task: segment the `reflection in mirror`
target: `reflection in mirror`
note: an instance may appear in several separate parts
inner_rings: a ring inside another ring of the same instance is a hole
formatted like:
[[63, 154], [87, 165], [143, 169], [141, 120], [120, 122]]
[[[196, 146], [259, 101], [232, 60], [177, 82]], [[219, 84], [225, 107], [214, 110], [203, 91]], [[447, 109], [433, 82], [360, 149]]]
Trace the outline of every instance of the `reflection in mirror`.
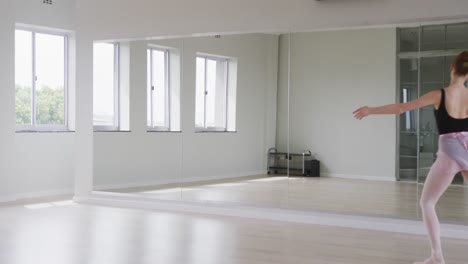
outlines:
[[[159, 199], [182, 199], [186, 201], [209, 201], [294, 209], [310, 211], [314, 210], [413, 219], [420, 217], [419, 200], [423, 185], [438, 151], [438, 132], [431, 106], [396, 116], [378, 116], [356, 121], [350, 113], [359, 106], [409, 102], [428, 92], [440, 89], [450, 83], [449, 67], [457, 54], [468, 47], [468, 23], [458, 24], [375, 28], [282, 34], [253, 33], [114, 43], [95, 43], [95, 189], [121, 192]], [[440, 202], [442, 222], [467, 223], [466, 186], [458, 174]]]
[[[270, 163], [272, 158], [278, 157], [267, 154], [277, 147], [276, 122], [278, 111], [278, 118], [287, 121], [287, 102], [277, 102], [278, 78], [283, 82], [287, 81], [287, 76], [278, 76], [278, 56], [283, 59], [283, 54], [279, 55], [284, 44], [284, 35], [257, 33], [248, 34], [226, 35], [184, 38], [184, 84], [183, 183], [183, 199], [190, 201], [210, 201], [284, 208], [287, 204], [287, 170], [281, 170]], [[281, 144], [282, 152], [287, 151], [287, 143], [285, 138]]]
[[181, 58], [183, 43], [179, 40], [155, 40], [153, 41], [142, 41], [103, 43], [94, 43], [94, 75], [93, 79], [94, 101], [94, 190], [136, 195], [160, 199], [180, 199], [181, 163], [182, 158], [181, 147], [181, 80], [182, 62]]
[[[382, 216], [396, 218], [417, 218], [417, 186], [413, 183], [397, 182], [396, 161], [397, 142], [396, 135], [396, 116], [377, 116], [358, 121], [353, 118], [352, 111], [363, 105], [374, 106], [395, 103], [397, 82], [396, 51], [396, 28], [369, 28], [320, 32], [291, 33], [290, 147], [291, 153], [303, 154], [294, 166], [305, 169], [305, 174], [298, 173], [289, 177], [289, 206], [294, 209], [312, 211], [316, 210], [361, 215]], [[404, 67], [413, 66], [405, 61]], [[413, 49], [409, 43], [406, 48]]]
[[[287, 97], [283, 96], [278, 102], [278, 78], [282, 86], [279, 92], [287, 94], [288, 84], [287, 68], [278, 69], [278, 57], [282, 62], [288, 60], [288, 40], [286, 35], [258, 33], [252, 34], [224, 35], [148, 41], [137, 41], [128, 43], [129, 61], [125, 70], [120, 64], [120, 78], [118, 89], [108, 76], [107, 99], [115, 89], [128, 90], [129, 97], [122, 96], [118, 99], [120, 103], [131, 100], [129, 110], [116, 110], [122, 118], [128, 113], [130, 122], [126, 128], [120, 125], [96, 127], [99, 131], [132, 130], [126, 133], [95, 133], [95, 187], [99, 190], [109, 190], [159, 199], [180, 199], [179, 183], [183, 182], [183, 199], [191, 201], [211, 201], [282, 207], [287, 206], [287, 168], [288, 162], [287, 126], [278, 130], [280, 135], [277, 139], [277, 118], [287, 125], [288, 107]], [[119, 54], [126, 52], [124, 43], [118, 43]], [[109, 47], [116, 47], [113, 43], [104, 43]], [[274, 153], [268, 153], [274, 148], [278, 150]], [[147, 86], [146, 92], [139, 88]], [[113, 105], [109, 103], [108, 109], [113, 109]], [[283, 68], [289, 66], [281, 62]], [[128, 71], [128, 80], [124, 75]]]
[[[451, 81], [450, 67], [454, 61], [455, 57], [462, 51], [468, 49], [468, 23], [458, 23], [456, 24], [424, 25], [417, 28], [421, 31], [420, 40], [420, 52], [413, 55], [414, 59], [419, 59], [418, 67], [416, 70], [420, 77], [417, 84], [419, 94], [422, 95], [435, 90], [439, 90], [450, 85]], [[419, 111], [416, 152], [417, 156], [417, 182], [420, 183], [418, 192], [420, 198], [422, 193], [431, 167], [436, 159], [439, 148], [439, 135], [436, 122], [434, 116], [434, 111], [433, 107], [425, 107]], [[438, 215], [441, 222], [468, 224], [468, 204], [467, 200], [468, 192], [461, 173], [457, 173], [452, 182], [440, 199], [438, 203]], [[422, 217], [421, 209], [418, 216]], [[446, 175], [446, 177], [451, 177], [454, 175]]]
[[[357, 122], [351, 119], [350, 112], [362, 105], [382, 105], [394, 102], [409, 102], [428, 92], [443, 88], [450, 83], [449, 67], [455, 55], [467, 47], [468, 24], [433, 25], [418, 27], [369, 29], [300, 33], [291, 33], [290, 92], [290, 152], [298, 154], [311, 152], [311, 159], [320, 164], [320, 177], [307, 177], [312, 175], [289, 175], [289, 208], [305, 210], [318, 210], [413, 219], [420, 216], [419, 201], [423, 183], [436, 156], [438, 149], [438, 136], [433, 106], [411, 111], [398, 116], [385, 116], [373, 117]], [[463, 178], [458, 174], [441, 201], [441, 208], [446, 207], [441, 216], [442, 221], [466, 223], [465, 187], [459, 187]], [[290, 161], [291, 167], [304, 168], [307, 173], [307, 155], [303, 154], [303, 158], [294, 163]]]

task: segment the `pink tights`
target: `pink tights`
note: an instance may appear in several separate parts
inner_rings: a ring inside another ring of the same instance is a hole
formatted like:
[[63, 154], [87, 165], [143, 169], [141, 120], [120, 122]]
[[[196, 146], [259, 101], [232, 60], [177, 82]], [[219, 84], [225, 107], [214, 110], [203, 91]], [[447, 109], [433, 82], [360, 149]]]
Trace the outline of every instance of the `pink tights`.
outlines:
[[420, 204], [422, 209], [424, 222], [426, 227], [431, 244], [432, 256], [424, 262], [417, 262], [427, 264], [438, 264], [445, 263], [443, 258], [440, 235], [440, 224], [436, 213], [435, 206], [442, 195], [451, 183], [457, 172], [462, 172], [466, 182], [468, 179], [468, 132], [446, 134], [439, 136], [439, 150], [436, 160], [431, 169], [425, 182]]

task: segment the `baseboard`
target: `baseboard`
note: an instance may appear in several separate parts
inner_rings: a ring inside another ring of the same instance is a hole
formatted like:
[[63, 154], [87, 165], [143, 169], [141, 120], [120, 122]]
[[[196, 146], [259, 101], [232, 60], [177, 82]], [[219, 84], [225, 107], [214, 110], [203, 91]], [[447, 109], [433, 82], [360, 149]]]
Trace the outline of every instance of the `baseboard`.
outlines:
[[[182, 183], [193, 183], [207, 181], [239, 178], [260, 175], [267, 175], [267, 170], [260, 170], [258, 171], [254, 171], [239, 173], [226, 174], [214, 176], [210, 176], [190, 178], [186, 178], [181, 181], [177, 181], [177, 179], [161, 179], [154, 181], [147, 181], [128, 183], [117, 184], [97, 185], [94, 189], [99, 191], [117, 189], [136, 188], [140, 187], [164, 185]], [[73, 195], [74, 189], [56, 189], [58, 190], [53, 190], [37, 192], [23, 193], [11, 195], [0, 196], [0, 203], [13, 202], [19, 200], [39, 198], [64, 195]], [[339, 178], [352, 179], [395, 182], [396, 180], [390, 177], [368, 176], [344, 174], [326, 173], [322, 173], [322, 177]]]
[[231, 179], [247, 177], [251, 176], [262, 175], [267, 175], [267, 171], [265, 170], [263, 171], [255, 171], [239, 173], [227, 174], [218, 175], [214, 176], [197, 177], [191, 178], [187, 178], [182, 181], [184, 183], [192, 183], [204, 181], [218, 180]]
[[[154, 186], [170, 184], [185, 183], [192, 183], [204, 181], [218, 180], [238, 178], [251, 176], [256, 175], [262, 175], [266, 174], [266, 171], [253, 171], [251, 172], [238, 173], [232, 174], [228, 174], [217, 176], [200, 177], [194, 178], [183, 179], [182, 181], [178, 181], [173, 179], [162, 179], [154, 181], [135, 182], [131, 183], [117, 184], [99, 185], [94, 188], [96, 190], [108, 190], [117, 189], [134, 188], [150, 186]], [[70, 189], [61, 189], [44, 191], [36, 192], [30, 192], [15, 194], [10, 195], [0, 196], [0, 203], [14, 202], [20, 200], [40, 198], [55, 196], [68, 195], [73, 195], [74, 191], [71, 187]]]
[[58, 190], [53, 190], [37, 192], [22, 193], [14, 194], [15, 195], [0, 196], [0, 203], [17, 202], [15, 201], [30, 199], [35, 199], [40, 198], [57, 196], [68, 195], [72, 196], [75, 190], [71, 189], [56, 189]]
[[148, 186], [152, 186], [165, 185], [178, 183], [178, 181], [173, 179], [158, 179], [160, 180], [149, 181], [133, 182], [129, 183], [109, 184], [94, 185], [93, 190], [99, 191], [112, 190], [124, 189], [131, 188], [136, 188]]
[[371, 176], [356, 175], [346, 174], [326, 173], [325, 173], [320, 174], [325, 177], [335, 178], [354, 179], [364, 180], [377, 181], [381, 181], [394, 182], [397, 180], [393, 177]]
[[190, 178], [178, 179], [161, 179], [153, 181], [145, 181], [128, 183], [112, 184], [95, 185], [93, 189], [99, 191], [108, 190], [114, 190], [131, 188], [135, 188], [155, 186], [164, 185], [184, 183], [193, 183], [206, 181], [217, 180], [230, 179], [239, 178], [257, 175], [266, 175], [266, 170], [264, 171], [256, 171], [239, 173], [219, 175], [215, 176], [210, 176]]

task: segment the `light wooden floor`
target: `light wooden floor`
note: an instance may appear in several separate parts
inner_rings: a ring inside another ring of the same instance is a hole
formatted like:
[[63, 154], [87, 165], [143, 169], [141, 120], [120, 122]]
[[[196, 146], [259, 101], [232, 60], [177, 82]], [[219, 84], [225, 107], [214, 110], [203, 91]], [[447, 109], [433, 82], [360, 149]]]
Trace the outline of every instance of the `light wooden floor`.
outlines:
[[[174, 186], [136, 188], [123, 190], [117, 190], [117, 192], [132, 192], [159, 199], [180, 199], [192, 201], [219, 201], [237, 203], [249, 205], [323, 211], [408, 219], [420, 219], [419, 197], [422, 192], [423, 186], [414, 183], [374, 181], [322, 177], [318, 178], [310, 178], [298, 177], [294, 178], [280, 177], [263, 177], [232, 180], [215, 181], [186, 185], [182, 188]], [[438, 205], [438, 210], [441, 221], [447, 223], [468, 224], [468, 188], [464, 186], [451, 186], [444, 195]]]
[[[425, 258], [429, 253], [426, 237], [390, 233], [267, 221], [174, 213], [112, 208], [73, 204], [68, 202], [32, 206], [30, 210], [19, 206], [0, 208], [0, 263], [5, 264], [177, 264], [303, 264], [311, 263], [326, 264], [406, 264]], [[443, 240], [447, 263], [454, 264], [468, 263], [468, 240], [452, 240]]]

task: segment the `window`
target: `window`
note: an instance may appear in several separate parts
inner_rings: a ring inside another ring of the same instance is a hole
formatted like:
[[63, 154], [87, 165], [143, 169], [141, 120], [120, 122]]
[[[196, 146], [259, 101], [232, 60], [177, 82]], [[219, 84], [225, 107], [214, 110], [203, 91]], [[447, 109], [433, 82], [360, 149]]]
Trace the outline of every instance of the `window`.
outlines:
[[210, 56], [198, 55], [196, 59], [196, 113], [195, 120], [196, 130], [201, 131], [234, 131], [235, 113], [235, 78], [232, 70], [236, 71], [236, 65], [232, 59]]
[[93, 114], [94, 126], [96, 130], [119, 130], [119, 115], [120, 111], [119, 106], [119, 45], [112, 43], [94, 43], [93, 66]]
[[15, 101], [17, 130], [64, 130], [68, 129], [67, 103], [67, 36], [63, 35], [37, 32], [17, 29], [15, 32], [15, 88], [16, 96]]
[[151, 130], [162, 131], [170, 131], [171, 127], [170, 102], [171, 102], [170, 95], [169, 61], [170, 52], [166, 49], [149, 48], [147, 51], [147, 125]]

